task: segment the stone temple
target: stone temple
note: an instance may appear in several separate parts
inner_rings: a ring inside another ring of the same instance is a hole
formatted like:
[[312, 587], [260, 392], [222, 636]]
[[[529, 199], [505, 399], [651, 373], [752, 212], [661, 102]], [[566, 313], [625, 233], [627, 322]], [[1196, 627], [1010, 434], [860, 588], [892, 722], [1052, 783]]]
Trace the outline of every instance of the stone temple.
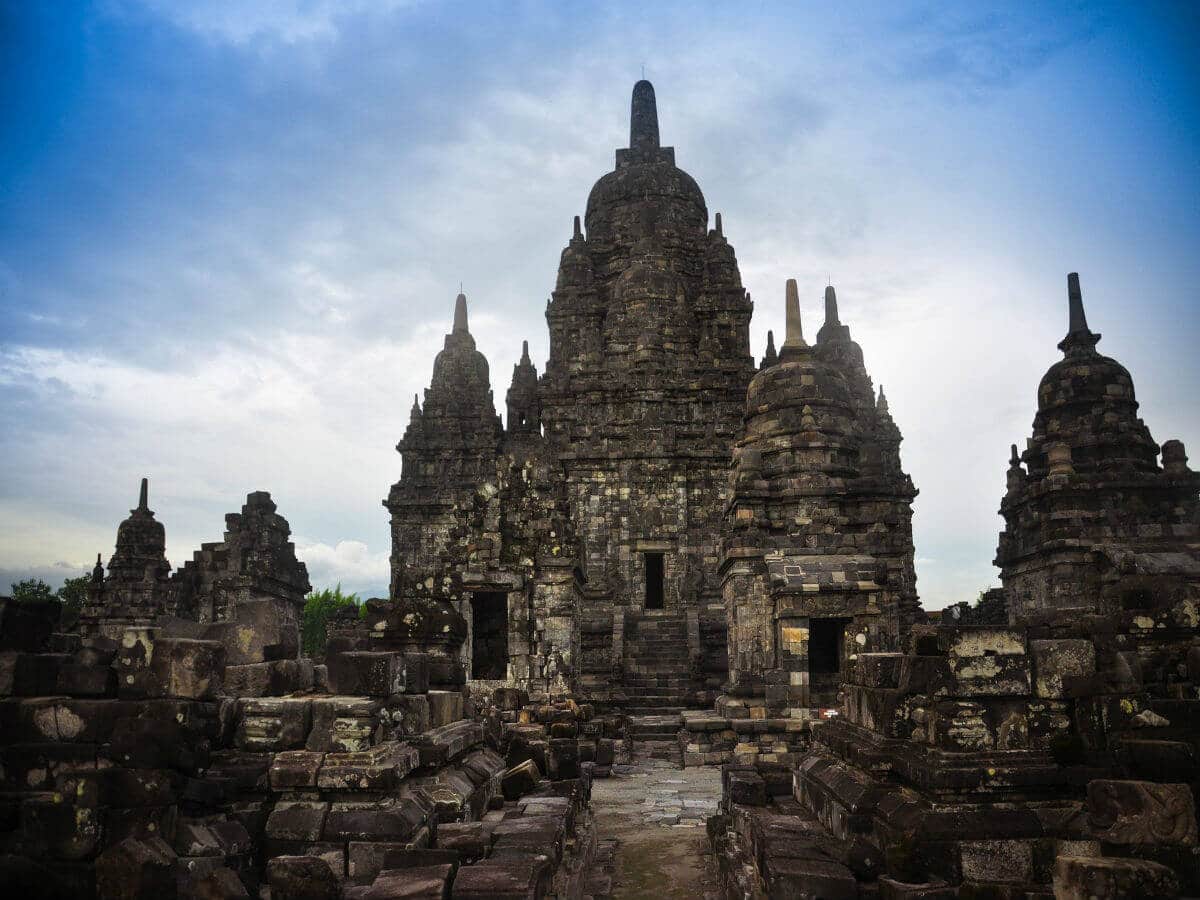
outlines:
[[840, 320], [834, 288], [826, 288], [824, 322], [810, 347], [802, 336], [796, 284], [788, 282], [788, 333], [779, 353], [756, 367], [749, 346], [750, 301], [718, 212], [712, 229], [703, 192], [660, 142], [654, 90], [645, 80], [634, 87], [628, 148], [617, 150], [614, 170], [595, 183], [564, 250], [547, 310], [551, 355], [540, 378], [524, 349], [506, 396], [506, 428], [495, 413], [489, 367], [469, 333], [466, 298], [461, 293], [429, 386], [401, 441], [403, 473], [385, 501], [392, 518], [392, 597], [435, 596], [458, 605], [470, 626], [465, 661], [468, 677], [539, 690], [564, 677], [591, 699], [649, 712], [709, 704], [726, 679], [737, 696], [763, 697], [774, 711], [834, 705], [847, 636], [864, 634], [892, 649], [917, 610], [909, 505], [916, 492], [899, 465], [899, 431], [865, 369], [862, 351]]
[[802, 319], [800, 286], [790, 279], [783, 288], [783, 340], [755, 362], [748, 339], [752, 307], [720, 217], [660, 140], [654, 87], [634, 86], [629, 138], [575, 220], [546, 310], [550, 355], [540, 376], [524, 345], [498, 416], [490, 367], [471, 335], [467, 297], [455, 298], [450, 330], [399, 444], [401, 475], [386, 497], [392, 540], [390, 593], [330, 619], [322, 658], [305, 657], [299, 640], [309, 580], [271, 495], [255, 490], [222, 533], [173, 571], [145, 480], [106, 568], [99, 557], [77, 628], [60, 630], [57, 605], [0, 601], [0, 876], [15, 896], [310, 899], [702, 897], [914, 900], [1200, 896], [1200, 480], [1177, 439], [1158, 446], [1139, 414], [1130, 372], [1096, 350], [1077, 274], [1067, 276], [1067, 333], [1037, 390], [1031, 437], [1011, 450], [996, 559], [1002, 587], [936, 613], [918, 602], [911, 520], [917, 489], [901, 465], [901, 431], [851, 332], [853, 301], [825, 286], [821, 321]]

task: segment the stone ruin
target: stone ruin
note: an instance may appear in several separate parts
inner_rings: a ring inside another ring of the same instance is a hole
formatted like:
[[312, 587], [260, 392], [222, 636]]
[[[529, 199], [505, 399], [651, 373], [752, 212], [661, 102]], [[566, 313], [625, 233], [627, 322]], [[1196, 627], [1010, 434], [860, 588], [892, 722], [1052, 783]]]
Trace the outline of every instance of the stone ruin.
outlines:
[[828, 285], [820, 329], [806, 341], [795, 280], [785, 286], [785, 340], [755, 365], [748, 348], [751, 305], [718, 212], [711, 229], [703, 194], [659, 140], [655, 91], [645, 80], [633, 88], [630, 139], [575, 221], [546, 311], [551, 355], [540, 377], [524, 345], [500, 416], [461, 292], [430, 383], [401, 440], [402, 474], [387, 496], [392, 542], [390, 593], [331, 621], [324, 660], [300, 655], [299, 622], [309, 579], [269, 494], [253, 492], [217, 541], [172, 573], [145, 481], [106, 569], [98, 562], [76, 632], [60, 633], [53, 608], [0, 604], [0, 868], [6, 883], [30, 896], [350, 898], [603, 897], [590, 788], [636, 753], [722, 770], [721, 810], [707, 822], [722, 895], [731, 898], [1075, 898], [1200, 896], [1200, 856], [1195, 809], [1200, 781], [1200, 482], [1178, 440], [1158, 446], [1140, 418], [1129, 371], [1096, 351], [1076, 274], [1068, 276], [1069, 330], [1039, 388], [1031, 439], [1011, 452], [997, 557], [1002, 587], [937, 613], [922, 611], [917, 594], [911, 521], [916, 489], [900, 463], [901, 434]]

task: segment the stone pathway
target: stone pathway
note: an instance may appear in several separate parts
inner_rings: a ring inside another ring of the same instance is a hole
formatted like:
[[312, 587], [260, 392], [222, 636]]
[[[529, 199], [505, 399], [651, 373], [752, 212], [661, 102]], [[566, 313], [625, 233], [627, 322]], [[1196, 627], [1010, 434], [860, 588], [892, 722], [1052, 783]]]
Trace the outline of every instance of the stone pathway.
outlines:
[[600, 846], [597, 870], [589, 886], [593, 896], [600, 898], [685, 898], [689, 900], [715, 900], [717, 896], [715, 873], [705, 827], [706, 819], [717, 812], [721, 792], [720, 771], [714, 767], [682, 769], [660, 759], [639, 759], [634, 765], [613, 767], [612, 777], [593, 781], [591, 803]]

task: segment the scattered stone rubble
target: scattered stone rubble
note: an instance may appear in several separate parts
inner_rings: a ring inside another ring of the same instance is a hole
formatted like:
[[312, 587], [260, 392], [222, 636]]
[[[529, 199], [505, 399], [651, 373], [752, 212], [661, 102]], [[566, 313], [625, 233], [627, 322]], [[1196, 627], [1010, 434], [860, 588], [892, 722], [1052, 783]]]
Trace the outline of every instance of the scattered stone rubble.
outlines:
[[[644, 80], [633, 88], [630, 143], [596, 186], [564, 252], [547, 312], [551, 356], [540, 378], [525, 346], [514, 370], [502, 426], [462, 293], [429, 386], [398, 446], [404, 470], [386, 499], [392, 526], [391, 593], [331, 622], [323, 662], [300, 656], [299, 621], [309, 579], [269, 494], [254, 492], [223, 534], [172, 574], [145, 481], [106, 569], [98, 562], [76, 633], [60, 633], [55, 605], [22, 606], [0, 598], [0, 878], [14, 895], [119, 898], [575, 898], [608, 896], [620, 844], [598, 835], [589, 800], [593, 779], [705, 765], [721, 775], [720, 809], [706, 821], [722, 893], [729, 898], [1084, 898], [1200, 896], [1196, 803], [1200, 785], [1200, 482], [1178, 440], [1158, 446], [1138, 416], [1131, 375], [1095, 349], [1076, 274], [1068, 277], [1069, 331], [1039, 388], [1031, 439], [1011, 454], [997, 559], [1003, 587], [931, 615], [918, 605], [911, 524], [915, 487], [900, 465], [901, 435], [828, 286], [815, 342], [804, 339], [797, 283], [785, 286], [786, 339], [755, 367], [748, 346], [749, 301], [718, 213], [712, 230], [702, 192], [659, 141], [654, 89]], [[688, 828], [712, 808], [666, 781], [643, 804], [648, 825]]]

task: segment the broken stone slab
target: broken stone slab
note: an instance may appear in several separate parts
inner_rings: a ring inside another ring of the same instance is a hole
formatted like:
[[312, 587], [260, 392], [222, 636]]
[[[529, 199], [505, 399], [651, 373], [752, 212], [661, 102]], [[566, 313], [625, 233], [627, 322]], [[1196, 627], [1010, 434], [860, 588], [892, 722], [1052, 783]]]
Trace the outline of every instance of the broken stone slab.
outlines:
[[428, 697], [424, 694], [405, 694], [388, 698], [381, 714], [381, 719], [388, 737], [397, 739], [417, 735], [432, 728], [432, 719]]
[[202, 876], [191, 877], [185, 884], [184, 893], [192, 900], [240, 900], [240, 898], [250, 898], [245, 885], [234, 870], [226, 866], [222, 866], [213, 870]]
[[406, 669], [404, 657], [395, 652], [361, 651], [356, 650], [334, 654], [326, 659], [328, 677], [331, 690], [338, 694], [377, 697], [386, 697], [404, 692], [406, 685]]
[[372, 884], [362, 895], [363, 900], [442, 900], [448, 896], [448, 888], [455, 871], [455, 866], [444, 863], [394, 870], [384, 870], [377, 876]]
[[242, 716], [237, 728], [235, 744], [239, 749], [251, 751], [278, 751], [304, 748], [310, 727], [312, 699], [307, 698], [261, 697], [242, 700]]
[[266, 879], [270, 887], [272, 900], [338, 900], [341, 894], [339, 881], [328, 863], [319, 857], [299, 855], [295, 856], [279, 856], [269, 860], [266, 869]]
[[275, 804], [267, 820], [265, 832], [269, 838], [280, 840], [309, 841], [320, 841], [330, 806], [324, 802], [300, 801], [290, 802], [282, 801]]
[[722, 766], [723, 794], [729, 804], [738, 804], [759, 807], [765, 806], [767, 802], [767, 792], [765, 780], [751, 767]]
[[857, 882], [848, 868], [832, 860], [816, 858], [777, 857], [768, 856], [765, 861], [763, 876], [770, 897], [820, 897], [824, 900], [858, 900]]
[[303, 750], [281, 751], [274, 755], [269, 772], [269, 784], [273, 791], [298, 790], [317, 787], [318, 774], [325, 757], [325, 753]]
[[1067, 697], [1066, 684], [1069, 678], [1088, 678], [1095, 673], [1096, 661], [1095, 645], [1091, 640], [1078, 639], [1030, 640], [1030, 654], [1033, 660], [1035, 696], [1048, 699], [1061, 699]]
[[397, 788], [406, 776], [421, 763], [421, 757], [416, 748], [404, 743], [389, 741], [361, 752], [339, 753], [327, 753], [318, 775], [317, 784], [323, 790], [391, 790]]
[[128, 838], [110, 846], [96, 859], [96, 883], [98, 896], [117, 898], [124, 900], [161, 900], [165, 897], [174, 897], [176, 892], [176, 854], [162, 838], [155, 836], [143, 840]]
[[1033, 842], [1020, 840], [985, 840], [981, 841], [965, 841], [960, 844], [960, 859], [963, 878], [969, 881], [1008, 884], [1023, 884], [1033, 879]]
[[429, 820], [428, 811], [413, 799], [408, 797], [367, 805], [338, 802], [332, 804], [325, 823], [323, 837], [326, 841], [380, 841], [409, 842], [423, 828], [427, 827]]
[[234, 607], [235, 621], [209, 624], [205, 631], [205, 637], [223, 642], [227, 649], [230, 665], [243, 665], [271, 661], [296, 659], [300, 652], [299, 632], [294, 611], [290, 610], [287, 603], [273, 598], [252, 600], [239, 600]]
[[1155, 844], [1197, 846], [1197, 824], [1194, 797], [1186, 784], [1160, 784], [1144, 781], [1095, 779], [1088, 784], [1088, 819], [1096, 838], [1107, 843], [1121, 845], [1148, 845]]
[[381, 735], [383, 701], [374, 698], [341, 696], [314, 698], [312, 708], [312, 724], [306, 745], [307, 750], [350, 752], [366, 749]]
[[221, 692], [225, 666], [225, 646], [219, 642], [215, 641], [159, 637], [154, 643], [150, 666], [151, 675], [161, 696], [191, 699], [212, 699]]
[[451, 850], [460, 854], [464, 862], [473, 863], [485, 857], [491, 842], [482, 822], [462, 822], [440, 824], [436, 833], [437, 849]]
[[312, 690], [314, 681], [312, 661], [307, 659], [282, 659], [248, 664], [226, 664], [224, 683], [224, 692], [227, 696], [243, 698], [280, 696]]
[[565, 817], [561, 815], [523, 815], [507, 817], [491, 831], [490, 838], [494, 854], [503, 850], [519, 850], [539, 852], [549, 855], [556, 861], [561, 859], [566, 835]]
[[456, 691], [432, 690], [427, 693], [432, 727], [437, 728], [457, 722], [463, 718], [463, 697], [461, 692]]
[[419, 750], [421, 766], [441, 766], [484, 741], [484, 730], [480, 723], [464, 720], [460, 720], [434, 729], [410, 739], [410, 743]]
[[1056, 859], [1053, 878], [1055, 900], [1091, 900], [1095, 898], [1135, 897], [1156, 900], [1179, 897], [1180, 886], [1177, 876], [1166, 866], [1146, 860], [1112, 857], [1064, 857]]
[[455, 875], [452, 890], [453, 900], [512, 900], [543, 897], [548, 892], [552, 874], [552, 864], [545, 855], [529, 855], [510, 859], [486, 859], [474, 865], [460, 867]]
[[527, 760], [506, 771], [501, 779], [501, 789], [505, 800], [514, 801], [534, 790], [541, 780], [542, 774], [534, 760]]

